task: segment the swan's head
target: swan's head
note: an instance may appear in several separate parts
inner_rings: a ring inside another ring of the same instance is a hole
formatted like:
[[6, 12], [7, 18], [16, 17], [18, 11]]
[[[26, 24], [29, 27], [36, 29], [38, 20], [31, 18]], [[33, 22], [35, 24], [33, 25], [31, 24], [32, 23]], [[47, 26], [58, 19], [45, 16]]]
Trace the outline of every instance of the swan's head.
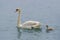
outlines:
[[21, 12], [20, 8], [16, 8], [16, 12], [19, 13]]

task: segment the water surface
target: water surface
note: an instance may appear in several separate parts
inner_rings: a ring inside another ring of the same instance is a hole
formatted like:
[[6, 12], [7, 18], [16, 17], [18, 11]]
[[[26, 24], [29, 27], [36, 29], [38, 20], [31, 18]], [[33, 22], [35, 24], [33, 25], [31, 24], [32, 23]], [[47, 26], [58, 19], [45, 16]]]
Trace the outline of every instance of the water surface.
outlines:
[[[0, 0], [0, 40], [59, 40], [60, 38], [59, 39], [60, 35], [60, 31], [59, 33], [60, 27], [60, 0]], [[39, 31], [30, 30], [26, 31], [22, 30], [19, 30], [22, 32], [18, 32], [16, 27], [17, 19], [17, 13], [15, 13], [15, 9], [19, 7], [20, 9], [21, 7], [22, 12], [22, 16], [21, 19], [22, 23], [28, 20], [33, 20], [41, 22], [43, 25], [40, 27], [42, 27], [42, 31], [41, 31], [37, 30]], [[51, 26], [55, 28], [56, 29], [52, 31], [48, 33], [47, 34], [45, 26], [47, 23], [50, 27]]]

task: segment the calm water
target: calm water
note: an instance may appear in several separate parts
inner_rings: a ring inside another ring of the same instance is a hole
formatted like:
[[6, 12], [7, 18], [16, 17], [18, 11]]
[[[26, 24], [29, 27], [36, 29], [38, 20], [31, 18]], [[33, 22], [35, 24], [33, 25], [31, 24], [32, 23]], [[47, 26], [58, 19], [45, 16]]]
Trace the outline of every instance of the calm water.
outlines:
[[[60, 38], [60, 0], [0, 0], [0, 40], [59, 40]], [[17, 13], [15, 13], [15, 9], [18, 8], [18, 7], [22, 9], [22, 15], [21, 19], [22, 23], [25, 21], [30, 20], [34, 20], [39, 21], [44, 25], [41, 26], [42, 28], [41, 32], [40, 30], [20, 30], [20, 32], [18, 32], [16, 27], [17, 19]], [[56, 29], [52, 31], [48, 33], [47, 34], [45, 26], [47, 23], [50, 27], [51, 26], [55, 28]]]

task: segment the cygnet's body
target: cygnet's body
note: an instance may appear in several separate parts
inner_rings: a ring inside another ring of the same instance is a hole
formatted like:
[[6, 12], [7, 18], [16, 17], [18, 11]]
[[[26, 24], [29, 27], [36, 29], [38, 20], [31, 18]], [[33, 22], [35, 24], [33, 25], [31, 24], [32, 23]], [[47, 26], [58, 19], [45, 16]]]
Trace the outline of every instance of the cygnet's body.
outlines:
[[46, 24], [46, 29], [49, 31], [51, 31], [55, 28], [50, 27], [47, 25]]

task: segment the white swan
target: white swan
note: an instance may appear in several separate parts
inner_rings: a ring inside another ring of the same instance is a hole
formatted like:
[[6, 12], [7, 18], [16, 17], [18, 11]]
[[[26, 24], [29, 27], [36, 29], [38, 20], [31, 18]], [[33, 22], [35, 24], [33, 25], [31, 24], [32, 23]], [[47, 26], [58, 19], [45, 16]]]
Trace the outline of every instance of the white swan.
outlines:
[[40, 22], [36, 21], [27, 21], [22, 24], [21, 23], [21, 19], [20, 21], [21, 15], [21, 11], [18, 7], [16, 10], [16, 11], [18, 14], [17, 26], [19, 28], [25, 28], [29, 29], [36, 28], [40, 28], [41, 25]]

